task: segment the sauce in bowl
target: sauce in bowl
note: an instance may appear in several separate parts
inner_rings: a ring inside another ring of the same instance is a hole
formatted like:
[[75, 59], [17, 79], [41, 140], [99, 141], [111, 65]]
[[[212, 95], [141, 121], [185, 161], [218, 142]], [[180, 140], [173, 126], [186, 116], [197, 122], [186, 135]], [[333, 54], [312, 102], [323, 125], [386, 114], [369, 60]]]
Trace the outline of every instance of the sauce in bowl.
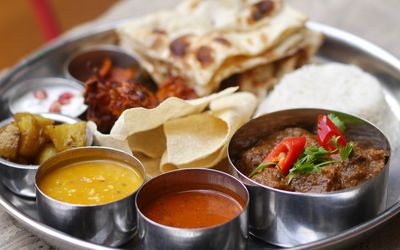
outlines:
[[94, 160], [88, 161], [78, 162], [51, 170], [38, 182], [38, 186], [43, 193], [54, 199], [68, 203], [82, 205], [92, 205], [103, 204], [119, 200], [128, 196], [138, 189], [145, 179], [139, 172], [120, 162], [109, 160]]
[[157, 198], [152, 201], [143, 208], [144, 215], [155, 222], [168, 226], [180, 228], [199, 228], [215, 226], [225, 223], [229, 221], [241, 213], [243, 209], [242, 205], [232, 197], [222, 192], [216, 190], [202, 189], [192, 190], [173, 192], [168, 193]]

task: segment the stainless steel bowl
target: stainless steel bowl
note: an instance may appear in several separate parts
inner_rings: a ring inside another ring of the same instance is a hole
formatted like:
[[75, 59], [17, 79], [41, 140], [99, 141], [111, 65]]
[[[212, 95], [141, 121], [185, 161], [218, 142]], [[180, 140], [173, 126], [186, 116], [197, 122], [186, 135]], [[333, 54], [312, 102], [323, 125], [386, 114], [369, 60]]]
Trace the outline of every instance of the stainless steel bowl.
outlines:
[[[35, 176], [39, 165], [27, 165], [15, 163], [7, 160], [0, 157], [0, 182], [14, 193], [22, 196], [32, 198], [36, 197], [35, 188]], [[42, 113], [40, 115], [46, 118], [51, 119], [57, 122], [70, 124], [75, 123], [80, 120], [75, 118], [59, 114], [51, 113]], [[0, 128], [12, 122], [15, 118], [8, 118], [0, 123]]]
[[[227, 174], [216, 170], [206, 169], [185, 169], [168, 172], [152, 179], [145, 184], [138, 192], [136, 203], [138, 223], [138, 234], [141, 244], [144, 249], [221, 249], [246, 249], [248, 211], [247, 210], [249, 197], [245, 186], [233, 177]], [[199, 188], [209, 189], [213, 186], [220, 191], [226, 190], [239, 196], [245, 203], [243, 210], [239, 215], [228, 222], [224, 224], [212, 227], [191, 229], [185, 228], [177, 228], [163, 225], [153, 221], [146, 217], [143, 213], [143, 208], [149, 202], [170, 190], [177, 191]]]
[[[387, 196], [387, 182], [390, 151], [390, 146], [388, 141], [381, 131], [367, 121], [354, 116], [335, 111], [316, 109], [291, 109], [267, 114], [254, 119], [242, 126], [233, 136], [228, 146], [228, 155], [234, 174], [246, 185], [250, 194], [249, 217], [249, 231], [258, 238], [275, 245], [286, 247], [291, 247], [323, 239], [332, 236], [375, 217], [379, 213], [385, 209]], [[351, 189], [321, 194], [288, 192], [262, 185], [250, 179], [236, 165], [241, 153], [255, 144], [260, 139], [288, 127], [301, 127], [311, 131], [315, 129], [318, 114], [326, 114], [332, 112], [336, 113], [345, 118], [346, 126], [345, 136], [363, 145], [386, 150], [388, 157], [385, 167], [380, 174], [368, 181]]]
[[117, 161], [128, 165], [139, 172], [145, 178], [145, 172], [143, 167], [139, 160], [125, 152], [105, 147], [82, 147], [68, 150], [60, 153], [43, 163], [39, 168], [37, 173], [35, 182], [37, 194], [37, 203], [39, 215], [42, 221], [48, 225], [75, 237], [95, 243], [113, 247], [123, 244], [134, 237], [136, 229], [136, 219], [135, 198], [137, 191], [122, 199], [113, 202], [97, 205], [81, 205], [71, 204], [56, 200], [48, 196], [39, 189], [37, 182], [51, 169], [62, 167], [68, 164], [81, 161], [99, 160], [100, 159]]
[[139, 66], [135, 58], [127, 54], [124, 50], [117, 46], [111, 45], [100, 45], [88, 47], [77, 52], [67, 59], [64, 68], [64, 74], [72, 78], [81, 82], [84, 82], [90, 78], [94, 74], [93, 70], [100, 68], [105, 58], [110, 58], [114, 65], [120, 67], [129, 68], [133, 65]]
[[[71, 102], [61, 106], [61, 114], [67, 115], [73, 117], [78, 117], [84, 113], [87, 109], [87, 107], [84, 103], [84, 99], [82, 95], [84, 88], [80, 83], [74, 80], [56, 77], [44, 77], [42, 78], [34, 78], [25, 80], [18, 83], [10, 92], [8, 99], [8, 108], [12, 114], [19, 112], [44, 113], [49, 112], [51, 106], [59, 97], [64, 92], [71, 92], [75, 94]], [[36, 100], [33, 93], [37, 90], [44, 90], [48, 92], [48, 97], [44, 100]]]
[[94, 73], [95, 70], [100, 68], [105, 58], [110, 58], [114, 67], [130, 68], [135, 67], [137, 71], [136, 79], [150, 89], [155, 91], [157, 87], [150, 77], [140, 66], [137, 60], [131, 55], [123, 49], [117, 46], [111, 45], [98, 45], [85, 48], [72, 55], [66, 62], [64, 66], [64, 74], [68, 77], [79, 81], [83, 83], [87, 81]]

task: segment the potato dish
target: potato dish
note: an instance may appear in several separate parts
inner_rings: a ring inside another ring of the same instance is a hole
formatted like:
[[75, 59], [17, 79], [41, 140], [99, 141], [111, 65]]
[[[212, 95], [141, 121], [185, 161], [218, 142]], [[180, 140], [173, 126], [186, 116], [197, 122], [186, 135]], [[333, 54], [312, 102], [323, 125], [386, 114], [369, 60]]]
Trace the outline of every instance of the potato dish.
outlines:
[[87, 141], [86, 130], [86, 122], [80, 122], [72, 124], [56, 124], [53, 120], [42, 117], [42, 116], [29, 113], [16, 113], [14, 117], [14, 121], [0, 128], [0, 156], [10, 161], [22, 164], [40, 164], [57, 153], [72, 148], [85, 146]]

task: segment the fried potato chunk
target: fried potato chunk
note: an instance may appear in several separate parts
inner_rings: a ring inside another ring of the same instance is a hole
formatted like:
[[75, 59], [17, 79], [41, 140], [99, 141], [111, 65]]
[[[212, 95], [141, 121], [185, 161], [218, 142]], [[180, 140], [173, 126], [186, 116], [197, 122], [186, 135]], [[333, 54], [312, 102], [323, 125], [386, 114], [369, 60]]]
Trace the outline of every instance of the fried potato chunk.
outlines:
[[18, 147], [20, 136], [20, 132], [18, 127], [15, 122], [12, 122], [4, 127], [0, 128], [0, 156], [6, 159], [12, 160], [16, 160], [18, 152]]
[[[52, 120], [39, 115], [33, 115], [34, 117], [40, 125], [42, 127], [48, 126], [49, 125], [53, 125], [54, 123], [54, 121]], [[17, 112], [16, 117], [18, 114]]]
[[31, 158], [35, 156], [38, 152], [40, 148], [40, 141], [41, 127], [39, 122], [35, 119], [34, 115], [27, 113], [19, 113], [15, 115], [15, 120], [21, 134], [20, 137], [18, 154], [23, 157]]
[[25, 112], [15, 114], [13, 122], [0, 128], [0, 157], [21, 164], [40, 164], [54, 155], [58, 152], [68, 149], [76, 147], [86, 146], [87, 142], [86, 129], [86, 122], [81, 122], [73, 124], [67, 124], [55, 125], [55, 121], [41, 116]]
[[54, 121], [50, 119], [43, 117], [43, 116], [30, 113], [26, 112], [19, 112], [15, 114], [14, 119], [17, 121], [23, 119], [24, 116], [33, 116], [42, 128], [43, 127], [50, 125], [53, 125], [54, 123]]
[[48, 143], [44, 145], [40, 151], [39, 154], [36, 159], [36, 164], [41, 164], [46, 160], [50, 158], [56, 154], [57, 152], [56, 148], [55, 147], [52, 143]]
[[45, 131], [49, 136], [55, 147], [58, 152], [73, 148], [78, 147], [86, 146], [87, 141], [86, 130], [86, 122], [80, 122], [73, 124], [64, 124], [52, 126], [46, 126]]

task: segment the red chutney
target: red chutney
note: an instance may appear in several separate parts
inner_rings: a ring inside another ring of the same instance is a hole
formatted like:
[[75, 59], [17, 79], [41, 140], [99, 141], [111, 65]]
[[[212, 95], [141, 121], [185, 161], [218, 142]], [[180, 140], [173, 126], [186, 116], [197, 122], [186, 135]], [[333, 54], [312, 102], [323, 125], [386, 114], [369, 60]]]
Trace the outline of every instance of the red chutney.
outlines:
[[243, 209], [242, 205], [234, 198], [222, 192], [214, 190], [206, 190], [192, 190], [168, 193], [154, 200], [145, 206], [143, 210], [144, 215], [155, 222], [172, 227], [183, 228], [198, 228], [215, 226], [227, 222], [240, 214]]

